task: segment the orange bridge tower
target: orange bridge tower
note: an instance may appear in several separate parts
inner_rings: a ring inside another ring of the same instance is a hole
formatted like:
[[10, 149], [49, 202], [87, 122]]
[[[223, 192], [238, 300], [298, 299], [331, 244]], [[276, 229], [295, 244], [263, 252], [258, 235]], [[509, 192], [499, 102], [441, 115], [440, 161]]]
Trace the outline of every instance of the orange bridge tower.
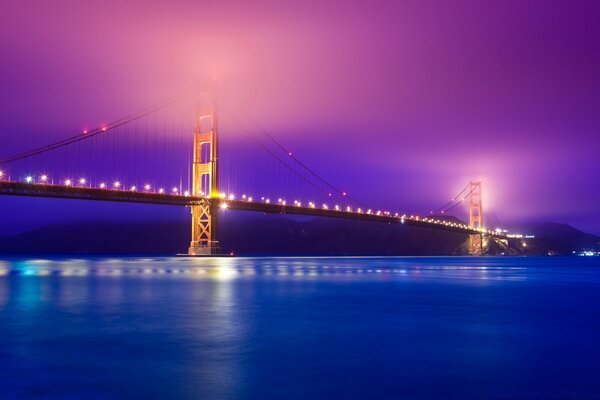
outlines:
[[[469, 184], [470, 201], [469, 202], [469, 227], [473, 229], [483, 229], [483, 220], [482, 199], [481, 180], [476, 181], [471, 181]], [[471, 234], [469, 238], [469, 255], [483, 255], [483, 233], [478, 233], [476, 234]]]
[[191, 206], [192, 222], [192, 234], [191, 241], [188, 251], [188, 255], [211, 255], [220, 253], [220, 247], [217, 237], [217, 219], [219, 191], [218, 176], [218, 124], [216, 110], [216, 103], [214, 99], [212, 107], [202, 110], [197, 117], [195, 124], [194, 135], [192, 174], [192, 196], [205, 198]]

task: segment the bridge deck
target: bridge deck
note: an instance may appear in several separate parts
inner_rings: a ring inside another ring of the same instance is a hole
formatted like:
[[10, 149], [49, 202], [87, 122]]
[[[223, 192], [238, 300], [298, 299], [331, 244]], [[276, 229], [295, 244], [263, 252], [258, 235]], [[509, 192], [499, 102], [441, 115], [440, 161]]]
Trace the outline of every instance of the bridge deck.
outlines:
[[83, 200], [107, 201], [178, 206], [189, 206], [208, 201], [217, 202], [228, 209], [244, 211], [259, 212], [270, 214], [289, 214], [337, 218], [393, 224], [400, 224], [445, 230], [466, 234], [482, 234], [499, 238], [506, 238], [504, 234], [491, 231], [479, 231], [464, 225], [450, 222], [410, 216], [402, 216], [382, 213], [362, 212], [320, 208], [243, 200], [213, 199], [202, 197], [154, 193], [138, 191], [103, 189], [74, 186], [65, 186], [46, 184], [32, 184], [8, 181], [0, 181], [0, 195], [6, 195]]

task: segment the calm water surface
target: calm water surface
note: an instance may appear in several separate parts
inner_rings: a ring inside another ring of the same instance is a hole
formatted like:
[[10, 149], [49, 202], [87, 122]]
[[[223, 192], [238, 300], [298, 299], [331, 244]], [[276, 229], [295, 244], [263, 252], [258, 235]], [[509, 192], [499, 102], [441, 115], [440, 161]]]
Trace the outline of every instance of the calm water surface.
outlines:
[[169, 258], [7, 259], [0, 261], [0, 398], [103, 399], [139, 398], [174, 399], [581, 399], [600, 399], [600, 259], [574, 257], [570, 258], [236, 258], [202, 259]]

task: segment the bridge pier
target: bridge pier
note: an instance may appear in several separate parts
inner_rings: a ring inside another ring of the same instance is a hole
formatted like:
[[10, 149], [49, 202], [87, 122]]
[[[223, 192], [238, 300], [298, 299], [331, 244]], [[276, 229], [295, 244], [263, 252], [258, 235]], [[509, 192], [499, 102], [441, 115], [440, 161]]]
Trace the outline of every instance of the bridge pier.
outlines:
[[191, 206], [192, 222], [192, 239], [188, 251], [188, 255], [216, 255], [221, 254], [220, 244], [217, 238], [217, 221], [218, 203], [207, 199], [199, 204]]
[[479, 233], [475, 234], [473, 234], [469, 235], [469, 255], [477, 256], [481, 256], [484, 255], [484, 241], [483, 234]]

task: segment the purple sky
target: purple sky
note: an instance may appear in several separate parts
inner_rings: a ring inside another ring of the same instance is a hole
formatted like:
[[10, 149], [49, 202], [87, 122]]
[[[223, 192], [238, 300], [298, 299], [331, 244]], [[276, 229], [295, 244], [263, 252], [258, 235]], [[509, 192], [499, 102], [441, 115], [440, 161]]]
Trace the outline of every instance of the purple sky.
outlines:
[[[288, 1], [100, 1], [0, 1], [0, 99], [1, 105], [0, 158], [31, 147], [32, 143], [49, 143], [88, 127], [121, 117], [214, 76], [219, 78], [223, 111], [222, 134], [236, 134], [226, 115], [250, 114], [308, 164], [364, 202], [377, 206], [424, 213], [448, 200], [471, 179], [483, 178], [485, 207], [508, 224], [530, 219], [570, 223], [581, 229], [600, 234], [600, 190], [598, 186], [600, 158], [600, 2], [596, 1]], [[0, 199], [12, 215], [31, 209], [32, 200], [22, 202]], [[36, 215], [36, 224], [51, 222]]]

